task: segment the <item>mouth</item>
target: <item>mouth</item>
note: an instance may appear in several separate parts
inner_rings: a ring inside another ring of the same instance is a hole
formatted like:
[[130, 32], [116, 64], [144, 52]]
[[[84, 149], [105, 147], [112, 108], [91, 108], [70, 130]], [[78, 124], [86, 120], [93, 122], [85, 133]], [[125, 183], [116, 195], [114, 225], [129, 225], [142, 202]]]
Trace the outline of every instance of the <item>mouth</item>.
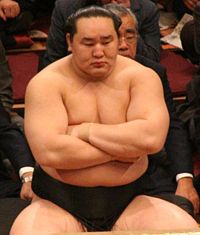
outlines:
[[104, 62], [100, 61], [98, 62], [94, 62], [93, 61], [92, 66], [96, 68], [101, 68], [105, 66], [107, 64]]

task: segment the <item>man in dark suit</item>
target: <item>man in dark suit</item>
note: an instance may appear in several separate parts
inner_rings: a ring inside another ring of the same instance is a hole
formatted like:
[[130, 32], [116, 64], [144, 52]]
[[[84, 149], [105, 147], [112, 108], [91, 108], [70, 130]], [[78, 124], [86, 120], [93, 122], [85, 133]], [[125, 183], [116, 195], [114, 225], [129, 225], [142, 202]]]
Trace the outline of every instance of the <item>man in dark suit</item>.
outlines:
[[134, 59], [144, 65], [153, 69], [160, 77], [163, 84], [165, 99], [170, 116], [170, 127], [163, 151], [163, 152], [153, 156], [149, 156], [149, 166], [148, 171], [152, 179], [152, 186], [150, 182], [146, 187], [146, 189], [149, 194], [155, 194], [159, 192], [170, 192], [188, 199], [192, 202], [195, 214], [199, 212], [199, 197], [193, 185], [193, 167], [191, 147], [188, 138], [188, 134], [183, 123], [181, 121], [177, 116], [172, 97], [171, 89], [170, 89], [165, 68], [159, 64], [146, 58], [136, 54], [137, 34], [137, 21], [135, 17], [127, 8], [114, 4], [107, 4], [105, 7], [111, 10], [121, 18], [122, 22], [119, 32], [120, 45], [119, 46], [119, 54]]
[[20, 197], [28, 200], [32, 198], [31, 182], [34, 164], [34, 160], [24, 135], [23, 133], [17, 125], [11, 123], [10, 116], [8, 112], [7, 113], [2, 104], [0, 102], [0, 150], [4, 158], [9, 160], [16, 174], [16, 180], [14, 180], [8, 172], [8, 167], [3, 166], [3, 159], [1, 159], [0, 166], [0, 198], [13, 197]]
[[[47, 43], [47, 49], [44, 56], [41, 60], [40, 69], [53, 62], [69, 54], [67, 50], [66, 34], [65, 27], [65, 21], [70, 14], [74, 12], [78, 9], [85, 6], [94, 4], [103, 5], [101, 4], [112, 2], [103, 0], [98, 1], [90, 0], [57, 0], [53, 12], [51, 20], [51, 24], [48, 36]], [[160, 34], [158, 22], [159, 20], [159, 12], [155, 4], [149, 0], [128, 0], [124, 1], [120, 1], [119, 3], [130, 7], [131, 11], [136, 15], [138, 22], [138, 29], [140, 37], [139, 36], [137, 47], [137, 54], [141, 54], [153, 60], [158, 61], [160, 60]]]

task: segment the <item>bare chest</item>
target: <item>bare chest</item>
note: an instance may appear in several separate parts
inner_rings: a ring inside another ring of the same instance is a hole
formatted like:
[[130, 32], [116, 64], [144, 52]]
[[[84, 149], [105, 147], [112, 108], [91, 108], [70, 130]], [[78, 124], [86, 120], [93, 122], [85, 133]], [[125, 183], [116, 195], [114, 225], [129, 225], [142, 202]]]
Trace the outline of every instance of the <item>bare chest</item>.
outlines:
[[70, 95], [67, 96], [65, 100], [65, 104], [67, 108], [69, 124], [78, 124], [83, 122], [87, 122], [110, 123], [118, 123], [126, 121], [126, 115], [127, 109], [130, 101], [130, 97], [129, 90], [125, 86], [121, 87], [117, 86], [118, 87], [110, 87], [106, 85], [95, 86], [88, 84], [79, 89], [75, 89], [70, 91]]

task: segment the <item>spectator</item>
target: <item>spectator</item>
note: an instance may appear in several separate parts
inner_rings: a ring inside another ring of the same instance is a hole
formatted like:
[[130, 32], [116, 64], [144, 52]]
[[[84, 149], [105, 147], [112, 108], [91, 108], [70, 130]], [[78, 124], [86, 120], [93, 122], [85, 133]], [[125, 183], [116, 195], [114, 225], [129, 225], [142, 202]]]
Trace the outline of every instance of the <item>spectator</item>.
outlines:
[[23, 118], [16, 113], [14, 113], [12, 109], [13, 103], [12, 81], [13, 79], [11, 74], [6, 56], [4, 47], [0, 39], [0, 101], [4, 107], [5, 109], [10, 115], [12, 122], [15, 123], [23, 130]]
[[28, 30], [30, 27], [33, 20], [33, 15], [31, 12], [32, 2], [31, 0], [25, 1], [27, 0], [12, 1], [14, 0], [1, 0], [0, 3], [0, 39], [1, 39], [4, 46], [5, 47], [15, 46], [16, 45], [16, 41], [14, 37], [14, 34], [23, 32]]
[[[0, 175], [4, 175], [6, 177], [1, 178], [0, 185], [1, 185], [0, 198], [11, 197], [19, 197], [19, 196], [23, 199], [32, 199], [32, 194], [31, 185], [30, 183], [32, 175], [34, 164], [33, 157], [30, 150], [23, 133], [16, 124], [12, 124], [9, 115], [5, 110], [2, 104], [0, 102], [0, 150], [3, 154], [3, 156], [7, 158], [11, 163], [14, 169], [15, 169], [15, 173], [19, 176], [20, 181], [13, 181], [9, 175], [6, 171], [6, 168], [2, 166], [1, 170]], [[22, 185], [20, 182], [22, 179]]]

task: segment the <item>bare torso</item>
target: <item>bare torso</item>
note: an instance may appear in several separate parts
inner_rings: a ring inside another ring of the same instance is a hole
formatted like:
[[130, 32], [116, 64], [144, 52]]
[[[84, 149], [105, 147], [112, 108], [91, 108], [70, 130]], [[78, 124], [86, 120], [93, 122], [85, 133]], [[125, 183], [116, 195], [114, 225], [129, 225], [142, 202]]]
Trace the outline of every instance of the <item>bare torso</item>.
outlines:
[[[72, 73], [69, 73], [70, 68], [69, 61], [67, 61], [67, 67], [68, 73], [62, 70], [61, 75], [61, 81], [64, 82], [63, 95], [62, 93], [63, 100], [68, 116], [68, 127], [75, 125], [78, 125], [84, 122], [89, 122], [107, 124], [115, 124], [127, 122], [127, 112], [130, 101], [130, 93], [131, 79], [128, 70], [126, 77], [126, 72], [123, 66], [123, 61], [121, 61], [121, 65], [114, 71], [113, 76], [108, 79], [101, 81], [90, 82], [81, 80]], [[133, 163], [127, 162], [113, 161], [93, 167], [91, 167], [75, 170], [56, 170], [51, 168], [43, 167], [44, 170], [53, 177], [63, 182], [75, 185], [84, 186], [113, 186], [127, 184], [137, 179], [146, 171], [148, 163], [147, 156], [137, 156], [141, 158], [135, 160]], [[62, 64], [58, 65], [63, 68]], [[64, 59], [62, 63], [66, 63]]]

